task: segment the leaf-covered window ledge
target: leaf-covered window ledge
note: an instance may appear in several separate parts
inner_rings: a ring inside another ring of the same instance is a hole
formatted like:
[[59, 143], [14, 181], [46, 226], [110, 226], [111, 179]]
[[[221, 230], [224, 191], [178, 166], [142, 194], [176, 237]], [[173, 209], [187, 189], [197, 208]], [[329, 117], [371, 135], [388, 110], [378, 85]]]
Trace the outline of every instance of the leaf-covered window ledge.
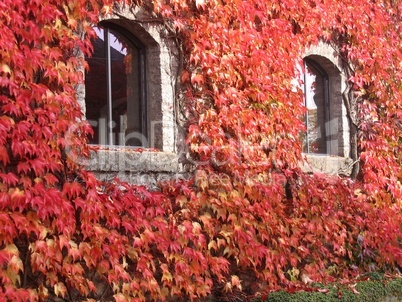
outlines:
[[159, 151], [155, 149], [132, 148], [124, 147], [107, 147], [102, 147], [92, 148], [89, 158], [83, 161], [83, 164], [86, 169], [90, 171], [101, 172], [165, 172], [170, 173], [179, 171], [178, 157], [176, 153], [170, 152]]
[[324, 173], [334, 175], [349, 176], [351, 173], [351, 171], [353, 164], [352, 158], [344, 157], [327, 155], [323, 154], [324, 155], [314, 154], [304, 154], [306, 160], [302, 166], [303, 171], [309, 173], [321, 172]]

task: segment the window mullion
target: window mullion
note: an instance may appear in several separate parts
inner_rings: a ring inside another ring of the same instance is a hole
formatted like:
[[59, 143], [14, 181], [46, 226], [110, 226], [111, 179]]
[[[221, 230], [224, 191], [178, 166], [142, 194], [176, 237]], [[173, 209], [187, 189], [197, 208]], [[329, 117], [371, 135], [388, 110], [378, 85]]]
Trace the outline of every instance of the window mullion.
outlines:
[[[140, 56], [139, 60], [140, 74], [140, 98], [141, 120], [141, 127], [142, 133], [147, 139], [148, 141], [147, 124], [147, 108], [146, 81], [146, 67], [145, 54], [144, 49], [140, 49], [139, 56]], [[148, 147], [150, 146], [145, 146]]]
[[110, 30], [107, 28], [105, 28], [104, 33], [104, 37], [106, 52], [106, 75], [107, 97], [107, 125], [108, 139], [108, 143], [109, 145], [113, 145], [113, 132], [112, 103], [112, 81], [111, 58], [110, 35]]
[[305, 123], [306, 129], [305, 133], [306, 137], [305, 136], [306, 144], [306, 152], [309, 153], [310, 153], [309, 139], [309, 126], [308, 122], [309, 118], [307, 102], [308, 93], [307, 90], [307, 67], [306, 62], [304, 62], [303, 83], [304, 82], [304, 104], [306, 109], [305, 118]]
[[329, 97], [330, 99], [329, 90], [329, 80], [328, 76], [324, 76], [324, 82], [325, 108], [325, 121], [326, 125], [325, 126], [326, 136], [327, 154], [332, 154], [331, 145], [332, 144], [327, 142], [331, 142], [331, 139], [333, 139], [329, 136], [332, 135], [331, 126], [331, 117], [330, 106], [330, 102]]

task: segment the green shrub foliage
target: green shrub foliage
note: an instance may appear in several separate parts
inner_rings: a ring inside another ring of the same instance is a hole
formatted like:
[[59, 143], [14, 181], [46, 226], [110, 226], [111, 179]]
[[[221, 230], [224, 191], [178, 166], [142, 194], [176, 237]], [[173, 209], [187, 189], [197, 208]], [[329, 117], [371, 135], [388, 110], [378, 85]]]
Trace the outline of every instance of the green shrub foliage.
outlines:
[[343, 285], [331, 284], [324, 287], [320, 287], [321, 291], [314, 287], [308, 288], [309, 292], [303, 292], [291, 293], [283, 291], [274, 292], [268, 295], [267, 299], [261, 299], [256, 301], [275, 302], [326, 302], [394, 302], [401, 301], [402, 297], [401, 293], [401, 278], [389, 281], [364, 281], [356, 283], [352, 287]]

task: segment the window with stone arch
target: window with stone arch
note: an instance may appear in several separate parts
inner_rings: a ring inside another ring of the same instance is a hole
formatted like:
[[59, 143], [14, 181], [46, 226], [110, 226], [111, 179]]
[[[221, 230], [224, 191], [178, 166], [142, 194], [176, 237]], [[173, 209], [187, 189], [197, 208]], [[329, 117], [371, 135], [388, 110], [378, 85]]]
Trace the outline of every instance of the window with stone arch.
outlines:
[[[125, 5], [120, 6], [116, 4], [114, 8], [116, 12], [96, 24], [96, 35], [93, 40], [94, 56], [86, 58], [88, 68], [85, 72], [85, 82], [77, 87], [77, 100], [82, 108], [83, 116], [93, 128], [95, 134], [90, 143], [95, 145], [90, 147], [90, 158], [80, 160], [87, 170], [92, 171], [102, 180], [110, 180], [117, 176], [122, 180], [132, 183], [155, 186], [161, 177], [174, 177], [180, 172], [179, 158], [183, 151], [183, 135], [178, 124], [177, 80], [179, 75], [180, 53], [175, 37], [170, 34], [170, 30], [163, 24], [153, 21], [149, 12], [139, 7], [135, 9]], [[103, 61], [103, 72], [96, 72], [96, 60]], [[110, 60], [104, 54], [108, 49]], [[110, 65], [107, 73], [108, 60]]]
[[342, 66], [341, 61], [330, 46], [323, 43], [318, 46], [309, 50], [304, 58], [303, 86], [304, 98], [306, 109], [305, 121], [306, 125], [306, 131], [303, 136], [303, 152], [311, 154], [322, 154], [346, 157], [349, 157], [349, 129], [346, 114], [346, 109], [343, 103], [342, 94], [346, 80], [342, 72]]
[[[164, 32], [163, 26], [154, 23], [138, 22], [136, 15], [127, 15], [127, 18], [112, 18], [100, 21], [94, 28], [96, 34], [92, 41], [93, 47], [93, 56], [86, 58], [88, 65], [85, 76], [85, 95], [83, 105], [83, 112], [95, 132], [90, 144], [149, 148], [169, 152], [176, 152], [176, 134], [174, 110], [175, 106], [175, 80], [177, 73], [176, 50], [173, 43]], [[125, 10], [120, 12], [125, 15]]]

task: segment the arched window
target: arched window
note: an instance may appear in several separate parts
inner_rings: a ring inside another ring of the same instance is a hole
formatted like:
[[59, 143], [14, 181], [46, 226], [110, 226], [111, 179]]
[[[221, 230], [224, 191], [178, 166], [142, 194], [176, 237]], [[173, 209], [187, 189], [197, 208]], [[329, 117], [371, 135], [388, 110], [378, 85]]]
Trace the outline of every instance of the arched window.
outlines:
[[306, 109], [305, 121], [306, 125], [306, 133], [304, 134], [303, 147], [303, 152], [321, 154], [330, 154], [331, 152], [328, 134], [332, 132], [329, 130], [330, 113], [329, 90], [329, 77], [325, 70], [314, 60], [307, 58], [304, 61], [305, 65], [304, 80], [304, 97]]
[[105, 22], [94, 28], [97, 35], [93, 40], [94, 53], [87, 61], [89, 66], [86, 76], [85, 85], [86, 116], [94, 131], [94, 136], [89, 143], [105, 145], [136, 146], [146, 147], [147, 135], [145, 65], [145, 48], [138, 39], [128, 31], [118, 25]]

